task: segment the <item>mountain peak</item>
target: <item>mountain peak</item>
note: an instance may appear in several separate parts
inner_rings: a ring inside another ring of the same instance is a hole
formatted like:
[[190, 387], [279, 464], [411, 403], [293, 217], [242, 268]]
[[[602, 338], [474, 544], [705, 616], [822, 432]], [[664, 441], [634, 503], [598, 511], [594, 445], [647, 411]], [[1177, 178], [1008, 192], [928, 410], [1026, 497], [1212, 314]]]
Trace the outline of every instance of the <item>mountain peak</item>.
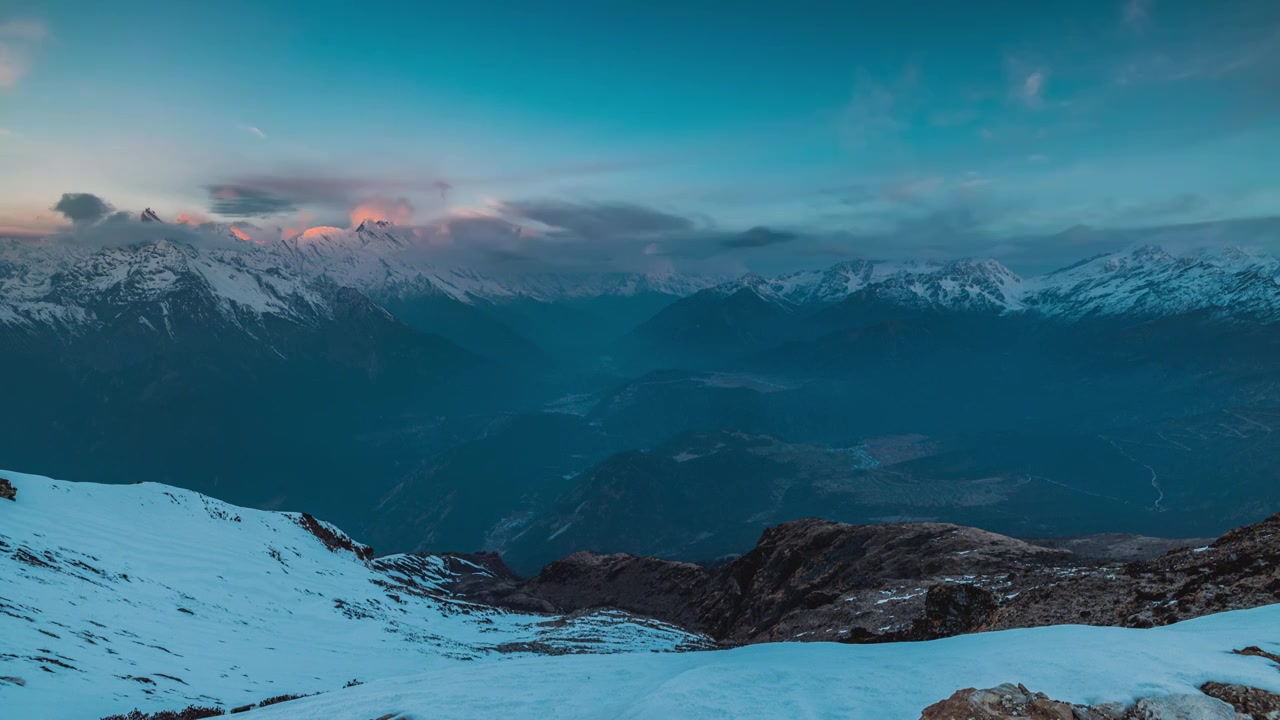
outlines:
[[1141, 262], [1165, 262], [1174, 258], [1164, 248], [1156, 244], [1146, 244], [1137, 248], [1130, 253], [1130, 257]]
[[372, 232], [376, 230], [380, 230], [385, 231], [396, 227], [392, 222], [385, 220], [375, 220], [370, 218], [362, 221], [356, 229], [356, 233], [365, 232]]
[[149, 208], [147, 208], [140, 214], [140, 222], [162, 222], [161, 220], [155, 212]]

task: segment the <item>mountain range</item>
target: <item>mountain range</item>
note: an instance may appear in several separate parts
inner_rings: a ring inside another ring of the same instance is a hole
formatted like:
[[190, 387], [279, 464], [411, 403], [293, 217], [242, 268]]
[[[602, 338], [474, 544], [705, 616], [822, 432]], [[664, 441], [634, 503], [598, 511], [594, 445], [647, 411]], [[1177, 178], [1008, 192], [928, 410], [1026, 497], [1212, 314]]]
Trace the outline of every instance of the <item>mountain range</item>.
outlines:
[[[410, 230], [368, 221], [353, 229], [317, 228], [287, 240], [257, 244], [218, 227], [196, 231], [148, 217], [145, 241], [91, 248], [61, 238], [0, 247], [0, 369], [20, 382], [7, 393], [15, 412], [0, 420], [0, 451], [14, 465], [111, 482], [166, 481], [256, 507], [295, 506], [330, 517], [390, 548], [504, 551], [522, 573], [576, 550], [637, 552], [681, 560], [709, 560], [735, 551], [767, 525], [816, 514], [854, 523], [889, 518], [947, 520], [1023, 536], [1073, 535], [1110, 529], [1149, 534], [1212, 535], [1280, 509], [1265, 456], [1280, 403], [1280, 261], [1238, 248], [1173, 254], [1152, 246], [1096, 257], [1052, 273], [1022, 278], [995, 260], [938, 262], [849, 261], [822, 270], [729, 280], [673, 274], [566, 273], [502, 277], [433, 266]], [[642, 533], [624, 521], [633, 506], [663, 530]]]

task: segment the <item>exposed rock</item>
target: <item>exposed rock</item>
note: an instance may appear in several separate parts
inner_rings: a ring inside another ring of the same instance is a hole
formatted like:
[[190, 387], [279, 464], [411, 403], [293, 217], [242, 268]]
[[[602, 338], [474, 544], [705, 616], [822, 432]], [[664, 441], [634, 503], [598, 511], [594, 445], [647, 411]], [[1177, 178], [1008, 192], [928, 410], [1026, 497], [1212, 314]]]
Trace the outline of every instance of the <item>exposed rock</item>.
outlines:
[[529, 610], [539, 598], [560, 613], [595, 607], [614, 607], [695, 629], [728, 644], [790, 639], [876, 641], [940, 637], [980, 629], [997, 605], [996, 595], [974, 584], [980, 577], [999, 585], [1007, 574], [1071, 561], [1071, 553], [1038, 547], [1022, 541], [971, 528], [939, 523], [910, 523], [857, 526], [811, 519], [791, 522], [766, 530], [755, 549], [720, 568], [620, 554], [577, 553], [547, 566], [536, 577], [516, 586], [508, 581], [480, 582], [459, 593], [473, 600]]
[[1204, 685], [1205, 693], [1217, 692], [1241, 704], [1230, 703], [1209, 694], [1182, 694], [1143, 698], [1129, 708], [1119, 702], [1085, 706], [1053, 700], [1042, 693], [1032, 692], [1020, 684], [1006, 684], [990, 689], [963, 688], [944, 700], [928, 707], [922, 712], [921, 720], [1011, 720], [1018, 718], [1033, 720], [1237, 720], [1237, 712], [1252, 714], [1253, 720], [1276, 717], [1265, 713], [1274, 711], [1276, 695], [1245, 686], [1211, 683]]
[[859, 526], [809, 519], [767, 528], [754, 550], [718, 568], [623, 554], [577, 553], [547, 566], [536, 577], [522, 582], [506, 569], [475, 577], [451, 590], [466, 598], [515, 609], [559, 613], [608, 606], [666, 621], [712, 637], [724, 645], [786, 640], [824, 640], [862, 643], [930, 639], [980, 631], [1065, 623], [1150, 628], [1212, 613], [1280, 602], [1280, 515], [1234, 531], [1207, 545], [1177, 549], [1157, 558], [1122, 564], [1101, 564], [1081, 559], [1068, 550], [1047, 548], [981, 530], [940, 523], [906, 523]]
[[1249, 646], [1242, 649], [1232, 651], [1236, 654], [1249, 656], [1264, 657], [1280, 665], [1280, 656], [1261, 649], [1256, 646]]
[[1228, 684], [1209, 682], [1199, 688], [1204, 694], [1222, 701], [1233, 707], [1238, 713], [1249, 716], [1255, 720], [1277, 720], [1280, 716], [1280, 695], [1256, 688], [1237, 684]]
[[1067, 550], [1080, 560], [1099, 564], [1132, 562], [1157, 558], [1170, 552], [1191, 547], [1199, 547], [1211, 544], [1215, 538], [1170, 539], [1118, 533], [1104, 533], [1086, 536], [1055, 538], [1024, 538], [1027, 542], [1049, 548]]
[[1126, 717], [1135, 720], [1237, 720], [1235, 709], [1221, 700], [1201, 694], [1180, 694], [1140, 699]]
[[12, 501], [16, 501], [16, 487], [8, 480], [0, 477], [0, 499], [6, 499]]
[[298, 524], [320, 540], [330, 551], [335, 552], [342, 550], [350, 551], [362, 560], [367, 561], [371, 560], [375, 554], [373, 548], [353, 540], [342, 531], [323, 521], [318, 520], [310, 514], [304, 512], [299, 514], [295, 519]]
[[973, 688], [960, 690], [947, 699], [925, 708], [920, 720], [1003, 720], [1011, 718], [1027, 718], [1031, 720], [1081, 720], [1085, 718], [1102, 720], [1122, 717], [1118, 715], [1085, 714], [1090, 712], [1088, 708], [1050, 699], [1042, 693], [1033, 693], [1020, 684], [1005, 684], [994, 688], [981, 690]]
[[996, 597], [989, 591], [973, 585], [944, 583], [931, 587], [925, 598], [925, 617], [918, 621], [913, 629], [914, 639], [930, 639], [948, 637], [975, 631], [983, 627], [998, 607]]
[[991, 621], [990, 629], [999, 629], [1073, 623], [1080, 624], [1139, 627], [1165, 625], [1217, 612], [1250, 608], [1280, 602], [1280, 513], [1258, 523], [1233, 530], [1210, 545], [1174, 551], [1156, 559], [1109, 568], [1099, 567], [1058, 577], [1042, 572], [1019, 581], [1025, 588], [1002, 605]]

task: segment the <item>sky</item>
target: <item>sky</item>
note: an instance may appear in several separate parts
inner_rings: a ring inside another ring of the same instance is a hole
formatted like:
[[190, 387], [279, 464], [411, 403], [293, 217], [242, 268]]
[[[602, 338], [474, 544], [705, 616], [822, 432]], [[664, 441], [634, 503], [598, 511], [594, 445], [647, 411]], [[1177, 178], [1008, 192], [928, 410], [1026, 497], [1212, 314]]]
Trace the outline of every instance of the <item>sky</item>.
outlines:
[[1013, 266], [1050, 265], [1080, 253], [1053, 239], [1070, 227], [1135, 228], [1280, 216], [1280, 4], [1270, 0], [1078, 0], [1071, 2], [733, 2], [632, 0], [469, 2], [196, 2], [8, 0], [0, 8], [0, 235], [39, 237], [85, 219], [56, 209], [66, 193], [87, 193], [116, 210], [151, 208], [168, 221], [237, 223], [247, 234], [295, 234], [313, 226], [347, 227], [368, 216], [433, 230], [428, 236], [490, 248], [547, 259], [613, 266], [656, 260], [708, 267], [782, 269], [852, 256], [999, 256]]

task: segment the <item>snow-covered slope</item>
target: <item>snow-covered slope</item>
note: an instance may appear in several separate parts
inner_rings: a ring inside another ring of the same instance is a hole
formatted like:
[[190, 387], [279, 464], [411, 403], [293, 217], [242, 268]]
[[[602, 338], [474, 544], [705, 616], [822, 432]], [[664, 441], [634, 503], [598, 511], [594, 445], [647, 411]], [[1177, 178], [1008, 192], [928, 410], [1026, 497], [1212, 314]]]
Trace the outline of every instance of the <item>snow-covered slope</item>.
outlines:
[[1082, 703], [1127, 702], [1143, 697], [1196, 692], [1205, 681], [1236, 682], [1272, 691], [1280, 690], [1280, 673], [1264, 658], [1234, 655], [1230, 651], [1255, 644], [1276, 652], [1280, 621], [1280, 605], [1207, 617], [1164, 628], [1144, 630], [1066, 626], [978, 634], [928, 642], [867, 645], [776, 643], [715, 652], [536, 658], [471, 666], [448, 665], [426, 672], [379, 681], [251, 711], [244, 720], [371, 720], [375, 718], [430, 718], [434, 720], [472, 720], [476, 718], [557, 718], [561, 720], [678, 720], [812, 718], [865, 718], [879, 720], [917, 720], [922, 709], [959, 689], [1020, 682], [1054, 698]]
[[226, 322], [239, 325], [248, 317], [271, 315], [304, 325], [332, 313], [316, 284], [303, 277], [276, 269], [258, 246], [229, 249], [208, 249], [170, 240], [91, 251], [48, 242], [34, 243], [12, 242], [0, 248], [0, 323], [31, 329], [51, 327], [60, 332], [76, 333], [112, 320], [127, 309], [152, 311], [139, 316], [157, 332], [168, 332], [168, 318], [175, 302], [203, 302]]
[[54, 241], [0, 241], [0, 323], [32, 325], [40, 323], [72, 326], [90, 320], [84, 309], [92, 294], [119, 290], [118, 298], [160, 295], [190, 272], [203, 277], [221, 297], [259, 312], [292, 313], [280, 296], [298, 292], [314, 280], [354, 288], [379, 301], [441, 295], [464, 303], [509, 301], [523, 298], [544, 302], [589, 297], [627, 297], [642, 294], [684, 296], [714, 284], [718, 279], [689, 276], [669, 271], [648, 273], [538, 273], [497, 279], [469, 269], [434, 266], [413, 232], [382, 221], [366, 221], [356, 228], [316, 227], [290, 238], [258, 243], [241, 240], [229, 227], [212, 225], [197, 229], [173, 225], [173, 239], [155, 241], [155, 227], [165, 225], [152, 214], [146, 216], [150, 241], [98, 250]]
[[1280, 260], [1265, 254], [1244, 249], [1196, 250], [1177, 256], [1153, 245], [1100, 256], [1052, 273], [1024, 279], [995, 260], [887, 263], [859, 260], [838, 264], [825, 270], [790, 273], [769, 279], [753, 274], [714, 287], [708, 292], [725, 298], [745, 289], [772, 303], [788, 306], [832, 305], [855, 295], [902, 306], [950, 310], [977, 310], [1010, 313], [1026, 312], [1072, 321], [1093, 317], [1134, 316], [1149, 318], [1205, 311], [1219, 317], [1280, 322]]
[[722, 651], [669, 653], [703, 646], [703, 640], [668, 626], [607, 611], [563, 618], [504, 612], [458, 600], [447, 593], [451, 565], [441, 557], [395, 555], [377, 559], [334, 527], [303, 515], [243, 509], [172, 487], [150, 484], [110, 487], [3, 472], [17, 489], [16, 501], [0, 500], [0, 708], [6, 718], [89, 719], [133, 709], [179, 709], [190, 704], [231, 708], [286, 694], [319, 694], [249, 711], [245, 720], [526, 717], [589, 718], [691, 718], [866, 717], [914, 720], [922, 708], [962, 688], [1019, 681], [1063, 700], [1094, 703], [1189, 691], [1206, 681], [1236, 682], [1280, 692], [1280, 676], [1266, 659], [1230, 653], [1252, 644], [1280, 651], [1280, 606], [1227, 613], [1150, 630], [1065, 626], [977, 634], [928, 642], [870, 645], [776, 643]]
[[702, 646], [702, 639], [666, 625], [606, 611], [565, 618], [517, 614], [454, 600], [444, 588], [450, 567], [440, 557], [395, 555], [366, 561], [367, 550], [327, 524], [297, 514], [241, 509], [193, 492], [156, 484], [114, 486], [60, 481], [0, 471], [17, 489], [17, 500], [0, 502], [0, 717], [89, 719], [135, 707], [159, 709], [212, 704], [232, 707], [283, 694], [332, 690], [353, 679], [367, 680], [539, 653], [666, 651]]
[[1216, 251], [1200, 250], [1175, 256], [1156, 246], [1145, 246], [1135, 250], [1098, 257], [1028, 281], [1024, 301], [1029, 308], [1041, 314], [1071, 320], [1090, 317], [1129, 315], [1143, 317], [1157, 317], [1204, 311], [1224, 317], [1260, 319], [1266, 321], [1280, 321], [1280, 261], [1270, 255], [1234, 248]]
[[979, 309], [1003, 312], [1021, 310], [1021, 278], [997, 261], [908, 262], [890, 263], [857, 260], [839, 264], [821, 271], [801, 271], [768, 278], [753, 274], [711, 288], [709, 292], [725, 298], [745, 289], [769, 302], [791, 306], [836, 304], [858, 293], [897, 304], [955, 310]]
[[411, 236], [385, 221], [366, 221], [354, 229], [327, 227], [313, 228], [297, 236], [268, 243], [263, 249], [284, 268], [303, 277], [324, 277], [339, 285], [356, 288], [380, 299], [443, 295], [464, 302], [473, 302], [477, 299], [498, 300], [514, 297], [515, 293], [493, 280], [471, 271], [436, 269], [424, 263]]

